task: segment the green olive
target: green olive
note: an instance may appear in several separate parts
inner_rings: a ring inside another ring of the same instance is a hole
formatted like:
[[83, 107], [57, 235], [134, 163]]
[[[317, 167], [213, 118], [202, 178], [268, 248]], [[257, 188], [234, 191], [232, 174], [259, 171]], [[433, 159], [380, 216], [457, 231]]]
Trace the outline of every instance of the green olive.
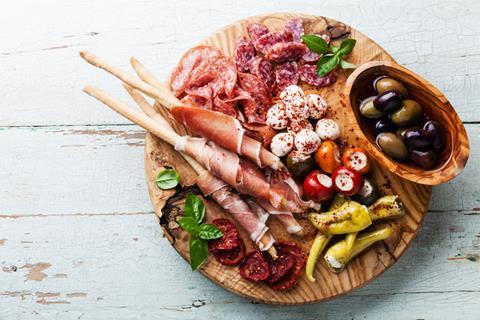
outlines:
[[287, 157], [286, 162], [287, 167], [291, 174], [298, 178], [303, 178], [310, 172], [315, 169], [315, 162], [314, 158], [310, 155], [303, 154], [297, 151], [291, 151]]
[[405, 99], [408, 95], [408, 91], [404, 84], [397, 80], [393, 78], [387, 76], [383, 76], [378, 78], [374, 81], [374, 87], [378, 94], [381, 94], [387, 91], [393, 90], [399, 94]]
[[398, 109], [391, 113], [390, 117], [392, 121], [400, 127], [404, 127], [414, 125], [418, 123], [421, 119], [423, 114], [423, 108], [415, 101], [410, 99], [406, 99], [402, 101], [402, 106]]
[[391, 157], [397, 160], [401, 161], [405, 160], [408, 156], [408, 150], [402, 139], [395, 134], [390, 132], [386, 132], [378, 135], [376, 139], [377, 144], [382, 150], [384, 152]]
[[364, 117], [369, 118], [379, 118], [385, 115], [384, 114], [383, 112], [375, 108], [373, 102], [376, 97], [377, 96], [373, 96], [367, 98], [362, 101], [359, 107], [360, 112]]

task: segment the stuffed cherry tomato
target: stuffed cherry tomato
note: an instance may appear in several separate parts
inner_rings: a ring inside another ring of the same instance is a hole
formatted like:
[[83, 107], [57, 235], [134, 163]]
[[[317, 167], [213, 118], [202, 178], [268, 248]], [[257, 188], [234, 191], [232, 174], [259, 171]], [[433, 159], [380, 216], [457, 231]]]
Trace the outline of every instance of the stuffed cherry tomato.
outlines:
[[344, 166], [350, 169], [357, 171], [361, 174], [364, 174], [368, 172], [371, 164], [366, 151], [363, 148], [357, 147], [355, 148], [351, 148], [345, 151], [342, 158], [342, 162]]
[[327, 140], [322, 142], [319, 148], [315, 153], [315, 159], [320, 168], [325, 172], [330, 174], [337, 168], [341, 165], [339, 148], [335, 142]]
[[348, 167], [341, 166], [334, 171], [332, 175], [332, 179], [335, 189], [340, 193], [346, 196], [351, 196], [357, 194], [360, 190], [364, 184], [364, 180], [361, 174], [357, 170], [346, 168]]
[[303, 187], [305, 195], [312, 200], [317, 201], [324, 201], [332, 198], [335, 192], [332, 180], [328, 175], [321, 173], [318, 169], [308, 174], [304, 181]]

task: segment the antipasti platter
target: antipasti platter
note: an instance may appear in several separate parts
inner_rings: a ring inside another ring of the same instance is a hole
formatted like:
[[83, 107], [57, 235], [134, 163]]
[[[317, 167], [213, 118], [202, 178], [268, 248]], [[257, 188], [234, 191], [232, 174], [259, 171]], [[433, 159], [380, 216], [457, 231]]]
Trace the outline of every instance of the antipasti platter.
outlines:
[[386, 51], [362, 33], [341, 22], [319, 16], [281, 13], [247, 18], [222, 28], [185, 53], [173, 70], [169, 79], [159, 80], [135, 58], [130, 59], [135, 73], [125, 72], [88, 52], [80, 52], [83, 59], [119, 78], [135, 103], [125, 103], [92, 86], [85, 86], [84, 91], [147, 130], [145, 153], [146, 176], [150, 197], [165, 235], [177, 252], [195, 269], [227, 290], [259, 302], [290, 305], [324, 301], [349, 292], [375, 278], [396, 262], [412, 242], [427, 211], [432, 186], [452, 179], [463, 170], [469, 155], [468, 138], [459, 118], [443, 94], [421, 77], [398, 65]]

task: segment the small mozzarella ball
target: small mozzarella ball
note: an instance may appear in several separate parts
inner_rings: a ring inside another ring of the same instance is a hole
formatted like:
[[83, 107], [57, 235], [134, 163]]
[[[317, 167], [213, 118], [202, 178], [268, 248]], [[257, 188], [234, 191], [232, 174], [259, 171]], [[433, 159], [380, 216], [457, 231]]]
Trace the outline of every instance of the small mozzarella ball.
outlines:
[[280, 93], [280, 99], [287, 103], [291, 101], [294, 97], [298, 97], [303, 98], [305, 97], [305, 95], [303, 91], [299, 86], [295, 85], [291, 85], [287, 87]]
[[286, 131], [294, 136], [302, 130], [305, 129], [312, 131], [314, 130], [313, 126], [308, 120], [302, 119], [304, 120], [296, 121], [291, 121], [288, 126]]
[[305, 100], [309, 110], [310, 117], [314, 119], [319, 119], [324, 117], [327, 111], [328, 106], [326, 102], [320, 95], [316, 94], [308, 94]]
[[294, 139], [293, 136], [287, 133], [280, 133], [276, 135], [275, 135], [272, 140], [270, 145], [272, 153], [273, 153], [279, 157], [282, 157], [288, 154], [293, 148], [294, 143]]
[[301, 97], [296, 96], [291, 99], [287, 104], [286, 102], [286, 114], [288, 118], [292, 121], [299, 121], [304, 119], [308, 119], [309, 115], [309, 109], [305, 102], [305, 99]]
[[314, 131], [303, 129], [295, 136], [295, 146], [298, 151], [305, 154], [310, 154], [316, 151], [321, 143], [321, 139], [319, 137]]
[[321, 119], [317, 122], [316, 127], [316, 132], [321, 139], [324, 140], [335, 140], [339, 138], [340, 136], [340, 129], [338, 125], [334, 120], [330, 119]]
[[266, 120], [266, 124], [276, 130], [281, 130], [286, 128], [289, 122], [286, 113], [286, 108], [284, 103], [280, 102], [279, 102], [274, 105], [268, 110]]

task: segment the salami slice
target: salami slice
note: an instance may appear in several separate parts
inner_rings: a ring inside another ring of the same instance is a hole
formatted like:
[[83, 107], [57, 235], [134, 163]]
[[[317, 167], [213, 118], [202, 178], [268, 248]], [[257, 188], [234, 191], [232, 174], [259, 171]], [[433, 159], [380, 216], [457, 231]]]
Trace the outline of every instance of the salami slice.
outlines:
[[213, 254], [216, 259], [216, 260], [225, 265], [236, 265], [240, 264], [240, 263], [245, 256], [245, 248], [244, 243], [242, 239], [239, 239], [239, 246], [229, 250], [216, 250]]
[[236, 226], [227, 219], [217, 219], [212, 222], [216, 226], [222, 231], [224, 237], [217, 239], [208, 241], [208, 246], [209, 252], [213, 253], [217, 251], [226, 250], [230, 250], [236, 248], [240, 246], [240, 240], [238, 236], [238, 232]]
[[241, 88], [249, 94], [252, 98], [252, 100], [245, 100], [242, 102], [245, 116], [248, 123], [259, 123], [264, 124], [266, 119], [266, 112], [270, 107], [272, 98], [269, 90], [266, 84], [256, 76], [251, 74], [245, 73], [239, 73], [238, 75]]
[[273, 284], [281, 279], [291, 271], [295, 265], [296, 261], [294, 256], [290, 254], [281, 254], [275, 261], [269, 256], [266, 255], [266, 258], [269, 264], [270, 272], [270, 276], [267, 281], [269, 284]]
[[333, 71], [322, 77], [317, 74], [316, 67], [315, 65], [310, 65], [306, 64], [301, 66], [299, 71], [301, 80], [308, 84], [319, 87], [323, 87], [328, 86], [332, 84], [336, 81], [336, 75]]
[[287, 21], [284, 28], [285, 32], [291, 34], [293, 39], [292, 40], [296, 42], [300, 42], [301, 38], [304, 33], [303, 20], [300, 18], [295, 18]]
[[251, 40], [255, 43], [257, 40], [257, 39], [266, 34], [269, 33], [269, 30], [265, 25], [257, 23], [252, 23], [247, 26], [247, 30]]
[[291, 61], [296, 60], [305, 54], [307, 47], [303, 43], [291, 42], [279, 42], [274, 44], [268, 48], [265, 52], [265, 58], [270, 61], [280, 63], [278, 62]]
[[290, 85], [296, 85], [299, 79], [298, 66], [296, 62], [292, 61], [293, 62], [285, 62], [277, 65], [275, 71], [275, 79], [278, 89], [282, 90]]
[[271, 48], [273, 46], [279, 43], [285, 43], [290, 42], [294, 39], [293, 38], [292, 34], [284, 32], [270, 32], [266, 34], [265, 34], [260, 37], [255, 41], [254, 42], [255, 49], [260, 52], [264, 54], [266, 54], [267, 50]]
[[258, 56], [250, 60], [250, 72], [264, 82], [270, 90], [273, 89], [275, 82], [273, 68], [272, 64], [267, 60], [262, 57]]
[[264, 281], [268, 279], [270, 275], [269, 265], [261, 253], [255, 251], [249, 253], [243, 260], [240, 266], [240, 275], [245, 279], [254, 282]]
[[296, 284], [301, 273], [305, 265], [306, 261], [306, 256], [300, 246], [293, 242], [282, 242], [274, 244], [274, 245], [279, 255], [289, 255], [295, 258], [295, 263], [293, 267], [282, 277], [273, 283], [269, 283], [270, 287], [276, 290], [287, 290], [291, 288]]
[[250, 62], [255, 54], [255, 50], [253, 45], [251, 41], [245, 37], [240, 37], [237, 42], [236, 48], [234, 52], [234, 60], [237, 70], [243, 72], [248, 71]]

